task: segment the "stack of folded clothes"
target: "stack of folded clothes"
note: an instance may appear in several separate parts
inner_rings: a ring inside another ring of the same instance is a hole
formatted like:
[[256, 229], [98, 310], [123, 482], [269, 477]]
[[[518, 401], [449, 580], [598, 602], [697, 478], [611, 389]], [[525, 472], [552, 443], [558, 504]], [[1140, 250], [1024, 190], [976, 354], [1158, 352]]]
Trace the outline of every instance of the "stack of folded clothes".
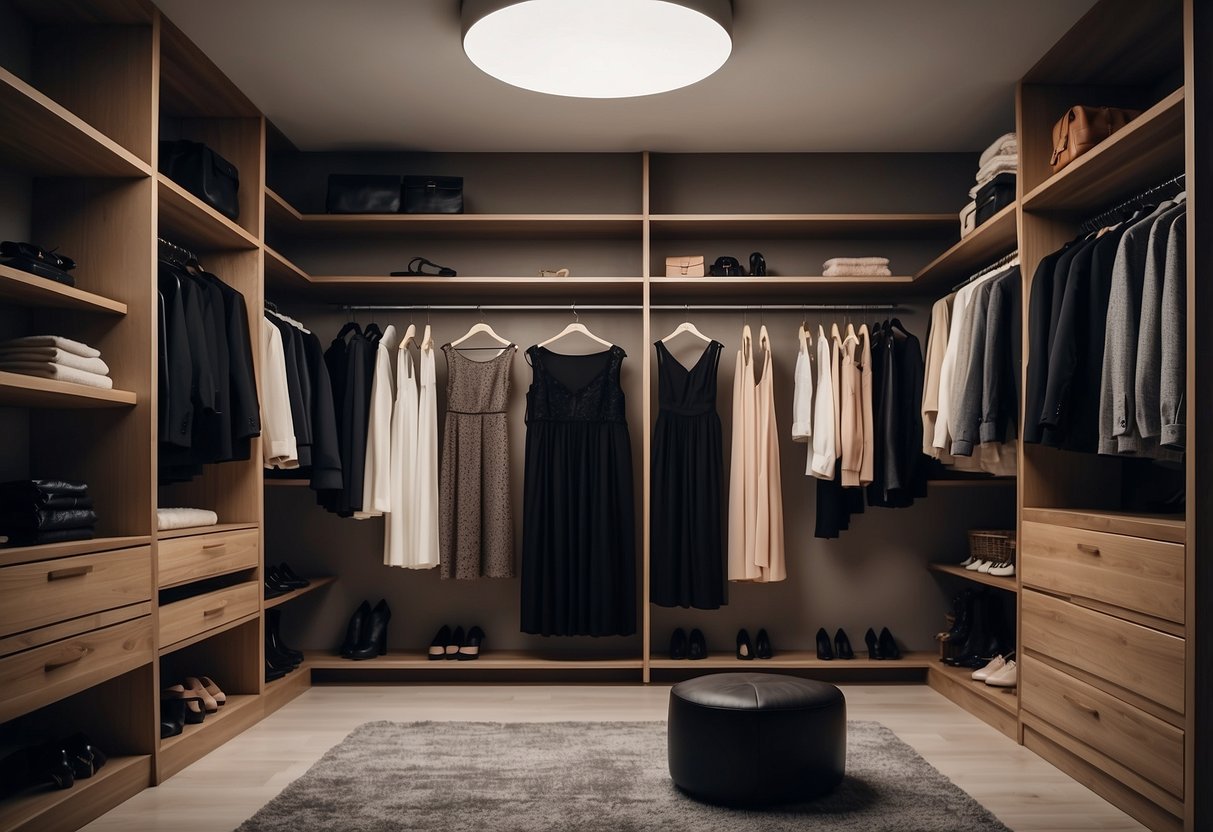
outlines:
[[979, 157], [979, 169], [975, 177], [975, 184], [968, 193], [972, 201], [960, 211], [961, 227], [961, 237], [965, 236], [979, 224], [976, 220], [976, 214], [978, 191], [993, 181], [998, 175], [1009, 174], [1012, 178], [1017, 174], [1018, 156], [1018, 147], [1017, 136], [1013, 131], [998, 137]]
[[891, 276], [888, 258], [878, 257], [840, 257], [827, 260], [823, 266], [823, 275], [828, 277], [841, 276]]
[[0, 484], [0, 535], [9, 545], [26, 546], [93, 538], [97, 518], [86, 484], [54, 480], [22, 480]]
[[0, 342], [0, 371], [40, 377], [105, 389], [113, 389], [113, 380], [108, 376], [109, 368], [101, 358], [99, 351], [85, 344], [61, 336], [45, 335], [23, 337]]

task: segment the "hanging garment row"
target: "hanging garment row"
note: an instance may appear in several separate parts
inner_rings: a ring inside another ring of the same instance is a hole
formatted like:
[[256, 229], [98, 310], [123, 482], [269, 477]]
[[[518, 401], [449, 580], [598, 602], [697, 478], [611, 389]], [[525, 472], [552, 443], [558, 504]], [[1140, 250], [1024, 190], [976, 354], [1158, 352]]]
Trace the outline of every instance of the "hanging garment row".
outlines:
[[189, 480], [201, 474], [204, 464], [250, 459], [251, 438], [261, 434], [261, 416], [254, 373], [246, 305], [242, 294], [202, 267], [197, 258], [180, 248], [162, 241], [158, 261], [159, 346], [159, 478], [162, 484]]

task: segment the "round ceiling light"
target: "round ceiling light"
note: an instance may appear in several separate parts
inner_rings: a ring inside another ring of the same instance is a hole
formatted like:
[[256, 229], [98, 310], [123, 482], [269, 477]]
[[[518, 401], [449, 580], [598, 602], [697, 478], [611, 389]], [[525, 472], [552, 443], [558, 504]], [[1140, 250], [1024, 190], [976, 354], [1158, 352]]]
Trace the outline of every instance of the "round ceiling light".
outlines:
[[732, 50], [730, 0], [464, 0], [462, 10], [464, 50], [479, 69], [513, 86], [547, 94], [586, 98], [623, 98], [655, 94], [686, 87], [711, 75], [725, 63]]

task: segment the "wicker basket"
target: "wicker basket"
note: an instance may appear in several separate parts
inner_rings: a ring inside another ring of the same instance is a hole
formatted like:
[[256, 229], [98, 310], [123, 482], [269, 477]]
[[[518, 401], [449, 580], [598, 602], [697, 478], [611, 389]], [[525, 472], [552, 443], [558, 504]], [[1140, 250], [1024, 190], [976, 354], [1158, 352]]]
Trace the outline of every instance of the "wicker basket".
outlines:
[[1014, 563], [1015, 543], [1015, 530], [970, 530], [968, 533], [971, 556], [976, 560], [983, 560], [990, 561], [996, 564]]

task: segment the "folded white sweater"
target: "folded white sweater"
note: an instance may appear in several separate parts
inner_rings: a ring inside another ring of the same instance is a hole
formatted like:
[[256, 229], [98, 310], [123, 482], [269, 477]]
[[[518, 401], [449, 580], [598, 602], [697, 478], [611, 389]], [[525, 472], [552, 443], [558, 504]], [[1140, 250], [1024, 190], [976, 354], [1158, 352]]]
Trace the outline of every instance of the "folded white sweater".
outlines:
[[100, 358], [88, 358], [53, 347], [12, 348], [3, 346], [0, 350], [0, 361], [9, 362], [30, 362], [41, 363], [46, 362], [108, 376], [109, 370], [108, 365]]
[[100, 358], [101, 352], [80, 342], [59, 336], [52, 336], [42, 335], [20, 337], [0, 342], [0, 348], [54, 347], [87, 358]]
[[889, 262], [888, 258], [878, 257], [837, 257], [827, 260], [823, 265], [823, 269], [828, 269], [837, 266], [887, 266]]
[[979, 167], [984, 167], [989, 160], [1000, 155], [1017, 154], [1018, 148], [1017, 134], [1013, 132], [1009, 132], [995, 139], [982, 153], [979, 160]]
[[104, 389], [113, 389], [113, 380], [108, 376], [48, 362], [21, 362], [0, 360], [0, 371], [50, 379]]
[[218, 515], [213, 511], [195, 508], [173, 507], [171, 508], [157, 508], [157, 530], [166, 530], [214, 525], [218, 523]]
[[823, 276], [829, 277], [840, 276], [891, 276], [891, 272], [887, 266], [879, 265], [837, 265], [826, 268], [823, 272]]

